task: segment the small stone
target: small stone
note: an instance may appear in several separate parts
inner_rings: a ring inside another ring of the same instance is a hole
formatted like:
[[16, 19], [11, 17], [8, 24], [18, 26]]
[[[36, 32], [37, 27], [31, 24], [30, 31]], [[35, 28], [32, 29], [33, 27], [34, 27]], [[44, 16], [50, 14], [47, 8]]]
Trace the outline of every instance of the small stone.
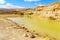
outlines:
[[35, 38], [37, 36], [32, 35], [31, 38]]
[[26, 35], [25, 33], [25, 37], [28, 37], [27, 33]]
[[28, 30], [27, 32], [29, 32]]
[[22, 28], [26, 30], [27, 30], [27, 28], [23, 27]]

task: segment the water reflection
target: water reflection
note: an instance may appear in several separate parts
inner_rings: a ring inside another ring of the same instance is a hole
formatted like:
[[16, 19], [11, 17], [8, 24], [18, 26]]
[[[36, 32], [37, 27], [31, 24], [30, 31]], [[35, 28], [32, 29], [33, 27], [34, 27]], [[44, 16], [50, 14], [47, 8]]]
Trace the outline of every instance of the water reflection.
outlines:
[[7, 18], [11, 20], [12, 20], [12, 21], [17, 23], [18, 25], [28, 27], [33, 27], [32, 21], [30, 19], [26, 18], [22, 18], [24, 17], [20, 18]]

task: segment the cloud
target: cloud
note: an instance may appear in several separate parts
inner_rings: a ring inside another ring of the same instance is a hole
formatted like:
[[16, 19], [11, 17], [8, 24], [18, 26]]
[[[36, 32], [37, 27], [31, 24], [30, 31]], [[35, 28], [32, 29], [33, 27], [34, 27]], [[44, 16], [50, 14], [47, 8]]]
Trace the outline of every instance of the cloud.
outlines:
[[6, 8], [10, 9], [19, 8], [25, 8], [23, 7], [14, 5], [10, 3], [7, 3], [3, 5], [0, 5], [0, 8]]
[[35, 1], [33, 2], [41, 1], [39, 0], [23, 0], [26, 2], [32, 2]]
[[23, 7], [14, 5], [10, 3], [7, 3], [6, 6], [8, 8], [25, 8]]
[[5, 4], [7, 2], [4, 0], [0, 0], [0, 4]]
[[23, 7], [14, 5], [10, 3], [8, 3], [4, 0], [0, 0], [0, 8], [25, 8]]
[[45, 6], [45, 4], [40, 4], [42, 3], [38, 4], [38, 6]]

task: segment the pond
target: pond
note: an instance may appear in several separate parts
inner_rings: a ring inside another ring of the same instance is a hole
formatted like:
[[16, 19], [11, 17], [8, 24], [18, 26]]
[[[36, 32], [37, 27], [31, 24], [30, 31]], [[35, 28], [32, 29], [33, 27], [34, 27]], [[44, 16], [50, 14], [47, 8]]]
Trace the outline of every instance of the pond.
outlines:
[[32, 33], [34, 31], [39, 34], [44, 35], [46, 34], [53, 37], [57, 38], [59, 40], [60, 38], [60, 22], [56, 21], [43, 18], [34, 17], [30, 18], [24, 17], [20, 17], [22, 18], [7, 18], [17, 23], [18, 25], [23, 26], [30, 30]]

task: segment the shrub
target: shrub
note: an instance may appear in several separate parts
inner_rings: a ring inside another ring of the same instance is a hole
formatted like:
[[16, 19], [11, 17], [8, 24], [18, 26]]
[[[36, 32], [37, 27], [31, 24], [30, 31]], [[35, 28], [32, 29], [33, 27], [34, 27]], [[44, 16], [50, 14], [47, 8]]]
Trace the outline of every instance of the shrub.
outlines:
[[52, 16], [50, 16], [49, 19], [54, 20], [55, 20], [57, 19]]
[[31, 15], [34, 13], [31, 12], [27, 14]]

